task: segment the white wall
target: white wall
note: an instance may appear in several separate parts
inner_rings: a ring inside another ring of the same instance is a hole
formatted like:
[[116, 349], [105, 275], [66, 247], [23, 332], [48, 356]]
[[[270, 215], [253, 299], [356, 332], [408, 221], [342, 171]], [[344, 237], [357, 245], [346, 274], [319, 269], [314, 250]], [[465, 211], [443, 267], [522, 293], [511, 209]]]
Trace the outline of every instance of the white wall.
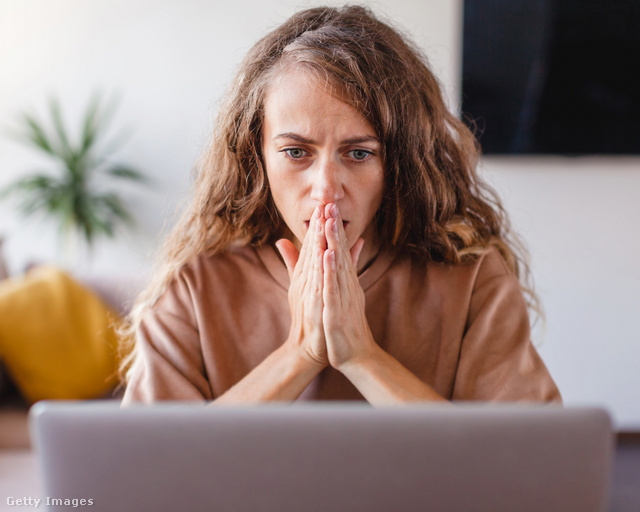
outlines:
[[492, 158], [485, 161], [483, 166], [487, 178], [502, 195], [516, 230], [525, 238], [532, 254], [532, 264], [537, 290], [542, 298], [547, 314], [547, 331], [539, 350], [569, 404], [605, 404], [611, 409], [620, 428], [638, 429], [640, 425], [640, 374], [637, 369], [640, 358], [640, 336], [637, 325], [640, 309], [640, 238], [637, 223], [640, 218], [640, 205], [637, 199], [640, 188], [640, 159], [628, 158]]
[[[206, 140], [220, 96], [240, 58], [257, 38], [284, 20], [298, 8], [318, 4], [271, 0], [224, 1], [194, 0], [187, 2], [136, 0], [3, 0], [0, 4], [0, 186], [48, 163], [5, 136], [20, 111], [45, 114], [47, 97], [54, 92], [61, 99], [70, 125], [77, 121], [92, 91], [99, 90], [123, 95], [114, 127], [126, 126], [133, 129], [132, 137], [117, 157], [151, 175], [157, 184], [152, 191], [128, 186], [123, 192], [139, 219], [140, 229], [99, 245], [89, 271], [104, 274], [147, 271], [163, 224], [172, 216], [178, 197], [189, 189], [189, 172]], [[482, 173], [501, 193], [517, 230], [525, 237], [531, 250], [536, 281], [547, 311], [548, 329], [539, 350], [553, 373], [568, 404], [606, 404], [621, 428], [640, 428], [640, 378], [636, 369], [640, 348], [634, 320], [639, 310], [640, 271], [635, 267], [640, 258], [640, 240], [635, 222], [640, 218], [640, 207], [634, 196], [640, 188], [640, 159], [534, 159], [498, 158], [485, 160]], [[461, 0], [386, 0], [369, 4], [407, 30], [428, 54], [433, 67], [445, 85], [452, 106], [456, 107], [460, 72]], [[0, 236], [6, 237], [5, 250], [11, 271], [19, 272], [28, 261], [55, 261], [58, 256], [54, 229], [48, 223], [20, 220], [8, 204], [0, 203]]]

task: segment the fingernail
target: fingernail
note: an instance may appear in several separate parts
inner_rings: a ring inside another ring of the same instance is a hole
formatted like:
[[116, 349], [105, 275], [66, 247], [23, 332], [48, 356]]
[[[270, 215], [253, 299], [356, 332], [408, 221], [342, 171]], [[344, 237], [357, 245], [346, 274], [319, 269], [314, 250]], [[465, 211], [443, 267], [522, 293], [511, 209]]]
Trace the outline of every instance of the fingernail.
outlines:
[[329, 254], [329, 259], [331, 267], [333, 270], [335, 267], [335, 251], [331, 251]]
[[338, 230], [337, 220], [335, 221], [334, 222], [332, 226], [332, 231], [337, 234]]
[[322, 223], [321, 219], [318, 219], [316, 222], [316, 233], [321, 233], [322, 231]]
[[319, 208], [317, 207], [315, 207], [314, 210], [312, 217], [313, 219], [317, 219], [319, 215]]
[[331, 215], [333, 218], [337, 218], [338, 214], [338, 209], [336, 205], [334, 204], [331, 208]]

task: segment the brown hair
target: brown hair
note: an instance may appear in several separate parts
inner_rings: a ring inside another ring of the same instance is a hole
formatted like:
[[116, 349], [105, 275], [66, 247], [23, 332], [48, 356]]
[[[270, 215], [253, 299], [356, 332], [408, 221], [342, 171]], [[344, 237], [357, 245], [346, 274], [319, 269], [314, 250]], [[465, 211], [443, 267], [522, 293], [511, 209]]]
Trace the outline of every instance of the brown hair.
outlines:
[[490, 246], [496, 247], [511, 270], [520, 278], [528, 304], [533, 311], [540, 312], [537, 297], [526, 284], [530, 277], [523, 248], [510, 232], [507, 216], [496, 194], [479, 179], [476, 173], [479, 151], [475, 137], [468, 128], [447, 109], [438, 83], [420, 50], [398, 32], [378, 19], [366, 7], [348, 6], [341, 8], [314, 8], [298, 12], [254, 45], [244, 59], [221, 107], [210, 145], [198, 165], [193, 198], [164, 244], [154, 280], [140, 296], [124, 330], [126, 356], [123, 369], [133, 360], [133, 335], [145, 310], [152, 306], [166, 288], [174, 273], [191, 258], [201, 253], [216, 254], [235, 244], [263, 245], [280, 238], [285, 226], [272, 200], [261, 154], [263, 103], [267, 87], [277, 75], [292, 66], [300, 66], [324, 79], [332, 92], [362, 113], [380, 138], [385, 172], [383, 200], [375, 219], [380, 239], [384, 248], [410, 252], [432, 261], [461, 264], [473, 261]]

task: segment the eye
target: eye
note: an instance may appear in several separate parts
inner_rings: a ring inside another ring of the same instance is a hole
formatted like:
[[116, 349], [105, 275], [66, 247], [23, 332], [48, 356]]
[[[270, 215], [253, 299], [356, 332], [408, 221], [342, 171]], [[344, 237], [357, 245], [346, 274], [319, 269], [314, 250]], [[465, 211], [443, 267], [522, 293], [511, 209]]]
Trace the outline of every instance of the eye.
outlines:
[[287, 149], [281, 150], [286, 153], [287, 156], [293, 159], [299, 159], [304, 157], [307, 153], [306, 151], [300, 148], [289, 148]]
[[352, 150], [347, 153], [349, 155], [355, 160], [360, 161], [362, 161], [366, 159], [373, 154], [371, 151], [364, 150], [360, 149], [355, 149], [357, 150]]

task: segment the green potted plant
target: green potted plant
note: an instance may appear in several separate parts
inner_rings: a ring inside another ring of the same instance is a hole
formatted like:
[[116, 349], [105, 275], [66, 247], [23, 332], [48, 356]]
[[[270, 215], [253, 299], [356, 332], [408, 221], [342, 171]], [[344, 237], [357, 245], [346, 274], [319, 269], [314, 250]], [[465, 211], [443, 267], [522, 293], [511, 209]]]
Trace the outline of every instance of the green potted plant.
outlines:
[[48, 103], [53, 130], [47, 130], [43, 123], [28, 114], [22, 114], [20, 120], [23, 130], [18, 139], [49, 157], [57, 164], [57, 170], [49, 173], [35, 173], [19, 179], [0, 190], [0, 199], [18, 200], [18, 207], [22, 214], [28, 217], [42, 212], [57, 221], [67, 260], [78, 259], [78, 243], [85, 243], [90, 255], [95, 241], [101, 237], [113, 237], [119, 225], [134, 225], [133, 217], [119, 195], [114, 190], [104, 190], [104, 184], [114, 180], [143, 182], [147, 179], [133, 168], [112, 162], [112, 156], [116, 149], [113, 145], [106, 146], [102, 143], [106, 130], [115, 110], [114, 102], [104, 108], [99, 95], [94, 95], [84, 114], [79, 140], [73, 143], [63, 121], [59, 103], [55, 98]]

